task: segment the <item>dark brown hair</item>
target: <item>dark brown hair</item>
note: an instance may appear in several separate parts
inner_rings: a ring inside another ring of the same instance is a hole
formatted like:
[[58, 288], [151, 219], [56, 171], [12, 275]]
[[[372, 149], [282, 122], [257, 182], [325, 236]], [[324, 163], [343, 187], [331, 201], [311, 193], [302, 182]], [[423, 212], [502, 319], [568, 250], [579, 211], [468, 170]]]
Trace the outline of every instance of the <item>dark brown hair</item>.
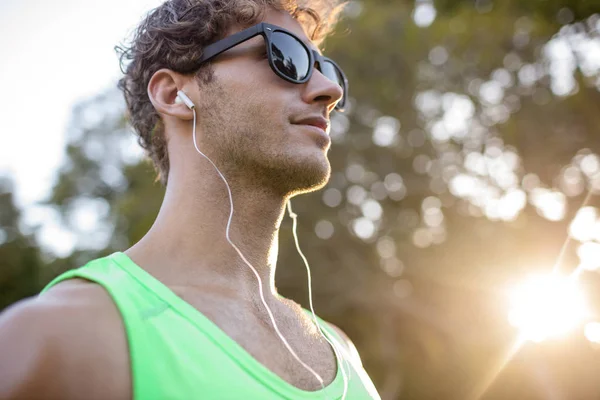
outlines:
[[164, 127], [159, 115], [151, 103], [147, 93], [147, 86], [154, 73], [164, 67], [183, 74], [194, 74], [199, 85], [208, 84], [212, 78], [212, 70], [209, 62], [200, 68], [195, 61], [202, 55], [204, 47], [224, 37], [233, 26], [248, 27], [260, 22], [266, 10], [270, 8], [288, 12], [302, 25], [312, 41], [318, 46], [332, 30], [344, 5], [337, 0], [169, 0], [149, 12], [134, 31], [130, 46], [116, 46], [115, 50], [120, 54], [120, 65], [124, 76], [118, 81], [118, 87], [123, 91], [127, 107], [129, 121], [137, 134], [139, 143], [153, 162], [158, 175], [156, 179], [166, 186], [169, 170], [169, 162]]

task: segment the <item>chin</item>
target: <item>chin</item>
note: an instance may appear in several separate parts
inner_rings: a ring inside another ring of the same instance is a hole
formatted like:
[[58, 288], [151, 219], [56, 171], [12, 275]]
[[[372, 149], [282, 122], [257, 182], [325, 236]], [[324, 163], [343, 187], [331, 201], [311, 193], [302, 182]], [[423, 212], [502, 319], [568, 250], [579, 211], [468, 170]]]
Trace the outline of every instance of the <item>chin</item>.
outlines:
[[311, 154], [304, 154], [304, 158], [296, 154], [293, 160], [288, 159], [287, 162], [280, 163], [277, 171], [272, 171], [270, 180], [283, 195], [292, 197], [299, 194], [313, 192], [322, 188], [328, 183], [331, 173], [331, 166], [324, 152], [320, 151], [318, 155], [315, 151]]
[[319, 164], [315, 163], [311, 165], [305, 164], [304, 167], [303, 173], [299, 173], [297, 177], [291, 181], [295, 183], [295, 188], [292, 188], [291, 193], [294, 195], [313, 192], [322, 189], [329, 181], [331, 173], [331, 168], [329, 162], [325, 156], [324, 161]]

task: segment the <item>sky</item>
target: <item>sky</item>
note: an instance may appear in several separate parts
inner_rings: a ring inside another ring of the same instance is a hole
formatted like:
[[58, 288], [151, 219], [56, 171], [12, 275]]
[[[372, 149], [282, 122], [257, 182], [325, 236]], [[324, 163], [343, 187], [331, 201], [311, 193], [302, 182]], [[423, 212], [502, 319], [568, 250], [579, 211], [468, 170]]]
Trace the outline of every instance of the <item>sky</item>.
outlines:
[[[121, 75], [118, 58], [113, 46], [124, 43], [146, 13], [160, 4], [162, 0], [105, 0], [98, 2], [75, 0], [44, 1], [40, 0], [0, 0], [0, 52], [2, 60], [0, 64], [0, 117], [2, 124], [0, 131], [0, 176], [9, 176], [14, 182], [15, 203], [22, 211], [21, 229], [30, 234], [36, 225], [41, 228], [34, 231], [41, 248], [58, 256], [66, 256], [73, 251], [78, 239], [64, 227], [56, 210], [38, 205], [50, 192], [64, 158], [66, 132], [74, 105], [115, 85]], [[0, 245], [3, 236], [0, 230]]]
[[22, 209], [44, 198], [50, 191], [64, 154], [65, 134], [73, 106], [80, 100], [91, 97], [115, 84], [120, 74], [118, 59], [114, 46], [124, 41], [147, 12], [160, 4], [162, 0], [105, 0], [98, 2], [75, 0], [44, 1], [40, 0], [0, 0], [0, 52], [2, 60], [0, 64], [0, 117], [2, 121], [0, 153], [0, 175], [10, 175], [15, 182], [16, 202]]

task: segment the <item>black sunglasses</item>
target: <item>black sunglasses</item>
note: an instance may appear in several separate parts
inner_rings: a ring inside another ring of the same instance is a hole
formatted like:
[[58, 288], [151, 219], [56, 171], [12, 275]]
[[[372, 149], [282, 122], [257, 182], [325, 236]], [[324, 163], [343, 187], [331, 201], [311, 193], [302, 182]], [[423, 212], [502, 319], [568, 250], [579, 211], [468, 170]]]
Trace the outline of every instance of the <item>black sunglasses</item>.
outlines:
[[266, 23], [260, 23], [254, 26], [241, 31], [216, 42], [206, 47], [202, 57], [198, 60], [198, 64], [205, 62], [237, 45], [258, 35], [263, 35], [266, 44], [269, 63], [273, 71], [281, 78], [292, 83], [299, 84], [307, 82], [312, 75], [316, 64], [320, 72], [329, 79], [343, 88], [343, 97], [336, 105], [336, 110], [343, 111], [347, 100], [348, 86], [347, 78], [339, 66], [332, 60], [319, 54], [316, 50], [312, 50], [300, 39], [292, 33], [280, 27]]

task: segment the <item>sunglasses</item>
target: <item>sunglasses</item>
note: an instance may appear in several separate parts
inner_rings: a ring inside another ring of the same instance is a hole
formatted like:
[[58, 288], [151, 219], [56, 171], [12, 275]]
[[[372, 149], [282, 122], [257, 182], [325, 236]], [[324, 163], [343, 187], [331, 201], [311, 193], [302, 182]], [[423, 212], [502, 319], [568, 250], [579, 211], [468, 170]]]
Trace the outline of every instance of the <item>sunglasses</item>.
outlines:
[[336, 110], [343, 111], [347, 100], [348, 86], [347, 78], [339, 66], [332, 60], [309, 48], [302, 40], [292, 33], [280, 27], [266, 23], [261, 23], [241, 31], [216, 42], [206, 47], [202, 57], [198, 60], [199, 64], [207, 61], [239, 44], [259, 35], [264, 37], [270, 66], [276, 75], [289, 82], [296, 84], [303, 84], [311, 78], [316, 64], [319, 71], [330, 80], [338, 84], [343, 90], [343, 97], [336, 105]]

